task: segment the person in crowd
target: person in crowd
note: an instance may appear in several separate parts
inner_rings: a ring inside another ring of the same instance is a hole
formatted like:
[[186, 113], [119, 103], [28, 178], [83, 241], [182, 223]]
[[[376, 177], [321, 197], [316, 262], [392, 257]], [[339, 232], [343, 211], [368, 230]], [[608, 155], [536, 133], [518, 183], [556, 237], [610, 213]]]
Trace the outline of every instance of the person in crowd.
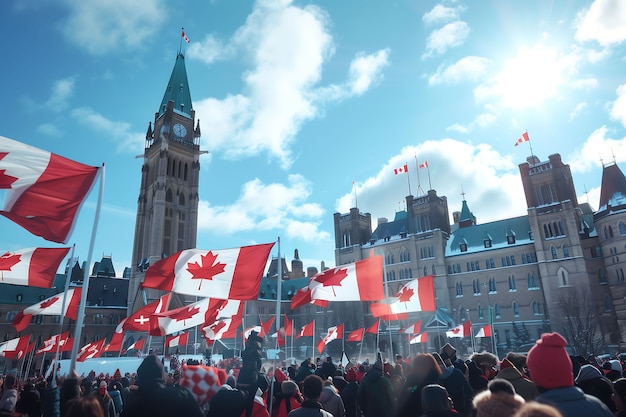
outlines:
[[60, 417], [60, 392], [57, 380], [54, 376], [55, 375], [51, 375], [46, 381], [46, 386], [43, 392], [42, 409], [42, 417]]
[[275, 396], [275, 399], [272, 408], [272, 417], [287, 417], [290, 412], [300, 407], [304, 399], [300, 393], [298, 385], [293, 381], [288, 379], [281, 382], [281, 392]]
[[345, 378], [343, 369], [337, 369], [336, 373], [332, 380], [333, 385], [337, 388], [338, 393], [340, 394], [347, 384], [347, 382]]
[[581, 367], [577, 377], [575, 379], [575, 385], [581, 389], [587, 394], [591, 395], [601, 400], [612, 412], [616, 412], [615, 404], [613, 400], [614, 391], [611, 381], [604, 377], [598, 369], [591, 365], [588, 364]]
[[440, 376], [442, 372], [433, 355], [426, 353], [416, 355], [413, 360], [411, 373], [406, 376], [406, 380], [397, 398], [398, 407], [396, 416], [401, 417], [408, 417], [422, 414], [423, 409], [421, 402], [422, 389], [426, 386], [432, 384], [437, 384]]
[[613, 398], [616, 410], [615, 417], [626, 417], [626, 378], [620, 378], [613, 382], [613, 386], [615, 394]]
[[346, 412], [346, 417], [361, 417], [361, 412], [358, 406], [357, 397], [359, 388], [359, 384], [357, 380], [357, 374], [354, 366], [348, 369], [345, 378], [347, 382], [346, 387], [342, 390], [340, 394], [342, 398]]
[[537, 402], [551, 405], [557, 408], [564, 417], [607, 417], [612, 416], [611, 411], [598, 399], [585, 393], [574, 385], [573, 365], [566, 349], [567, 341], [558, 333], [544, 333], [527, 354], [527, 364], [531, 378], [536, 384], [540, 394], [536, 399]]
[[108, 385], [106, 381], [102, 380], [98, 385], [97, 393], [94, 394], [99, 400], [103, 410], [104, 417], [117, 417], [115, 407], [113, 400], [108, 391], [107, 386]]
[[[423, 413], [420, 417], [457, 417], [459, 413], [455, 410], [453, 402], [445, 388], [437, 384], [430, 384], [423, 387], [420, 394]], [[421, 414], [413, 414], [418, 416]]]
[[524, 404], [514, 415], [514, 417], [563, 417], [557, 408], [552, 406], [531, 401]]
[[2, 397], [0, 399], [0, 417], [11, 416], [15, 412], [15, 408], [18, 400], [18, 382], [14, 374], [7, 374], [4, 380]]
[[457, 412], [463, 417], [468, 416], [472, 408], [472, 400], [474, 393], [471, 386], [468, 381], [459, 369], [453, 366], [446, 366], [439, 354], [435, 352], [432, 355], [436, 360], [442, 372], [439, 378], [438, 384], [445, 387], [453, 401]]
[[498, 379], [504, 379], [511, 383], [515, 389], [516, 393], [523, 397], [525, 401], [530, 401], [535, 399], [539, 394], [536, 385], [530, 380], [524, 377], [524, 376], [520, 371], [508, 358], [504, 358], [500, 363], [500, 370], [495, 378]]
[[323, 409], [331, 413], [335, 417], [345, 417], [345, 409], [343, 401], [336, 388], [333, 384], [330, 378], [328, 380], [324, 381], [324, 385], [319, 401]]
[[369, 417], [392, 416], [396, 414], [396, 397], [389, 379], [383, 376], [383, 366], [382, 359], [379, 354], [379, 357], [371, 368], [364, 376], [360, 384], [357, 396], [358, 404], [364, 416]]
[[408, 372], [408, 368], [404, 362], [404, 357], [400, 354], [396, 354], [395, 359], [394, 369], [392, 373], [394, 375], [398, 375], [402, 377], [404, 377]]
[[602, 367], [605, 375], [610, 381], [614, 381], [622, 377], [622, 366], [619, 360], [614, 359], [604, 362]]
[[478, 353], [474, 353], [470, 358], [468, 363], [469, 369], [469, 381], [475, 393], [477, 393], [487, 389], [488, 382], [495, 377], [495, 371], [494, 369], [498, 362], [498, 358], [493, 354], [489, 352], [482, 352]]
[[322, 364], [320, 370], [321, 374], [320, 375], [323, 380], [334, 377], [336, 373], [337, 369], [336, 365], [333, 363], [332, 358], [331, 356], [327, 356], [325, 361]]
[[123, 405], [121, 417], [169, 417], [179, 415], [189, 417], [204, 417], [204, 414], [191, 393], [184, 388], [178, 386], [166, 387], [164, 382], [163, 365], [160, 359], [154, 355], [149, 355], [143, 361], [137, 370], [137, 380], [138, 389], [130, 396], [128, 404]]
[[300, 408], [291, 411], [288, 415], [288, 417], [333, 417], [332, 414], [324, 410], [319, 402], [320, 396], [323, 389], [323, 381], [318, 375], [309, 375], [302, 381], [302, 393], [304, 396], [304, 400], [302, 403]]
[[301, 364], [296, 374], [295, 382], [298, 383], [302, 382], [306, 377], [314, 373], [315, 371], [315, 364], [313, 363], [311, 358], [306, 358]]
[[16, 404], [15, 411], [20, 414], [26, 414], [30, 417], [40, 417], [42, 413], [41, 408], [41, 397], [39, 392], [35, 386], [32, 382], [27, 382], [24, 386], [22, 391], [19, 396], [19, 399]]
[[476, 417], [512, 417], [521, 407], [525, 402], [521, 396], [516, 394], [513, 386], [509, 381], [502, 379], [495, 379], [489, 382], [487, 390], [481, 392], [476, 395], [473, 400], [473, 405], [476, 413]]
[[87, 395], [87, 396], [75, 398], [76, 399], [71, 400], [66, 414], [67, 417], [105, 417], [100, 401], [96, 395]]

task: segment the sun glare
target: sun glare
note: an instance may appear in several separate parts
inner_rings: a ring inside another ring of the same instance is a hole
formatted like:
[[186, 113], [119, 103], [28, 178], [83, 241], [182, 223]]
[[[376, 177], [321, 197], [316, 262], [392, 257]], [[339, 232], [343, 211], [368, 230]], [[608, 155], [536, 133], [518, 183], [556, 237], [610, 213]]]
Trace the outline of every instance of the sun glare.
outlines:
[[506, 62], [501, 71], [490, 84], [477, 88], [476, 94], [478, 98], [499, 97], [503, 106], [513, 108], [521, 108], [538, 106], [548, 98], [556, 95], [558, 86], [563, 82], [562, 77], [564, 70], [564, 62], [560, 60], [554, 50], [542, 46], [538, 46], [531, 49], [527, 48], [521, 49], [516, 57]]

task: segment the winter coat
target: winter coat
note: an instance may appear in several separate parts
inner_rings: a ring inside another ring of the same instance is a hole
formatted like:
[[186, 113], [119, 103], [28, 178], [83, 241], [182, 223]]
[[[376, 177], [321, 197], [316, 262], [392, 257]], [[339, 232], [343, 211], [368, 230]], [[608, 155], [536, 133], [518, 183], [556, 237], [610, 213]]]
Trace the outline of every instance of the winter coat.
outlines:
[[581, 389], [572, 386], [570, 387], [558, 388], [549, 390], [539, 395], [535, 400], [540, 403], [548, 404], [558, 409], [561, 413], [563, 417], [612, 417], [613, 415], [607, 407], [598, 399], [592, 396], [585, 394]]
[[15, 409], [18, 398], [18, 393], [16, 389], [5, 389], [3, 394], [0, 400], [0, 410], [3, 414], [8, 413], [14, 413]]
[[197, 417], [204, 417], [204, 413], [189, 390], [178, 386], [167, 387], [162, 379], [149, 379], [140, 381], [139, 389], [132, 391], [127, 405], [125, 403], [120, 417], [170, 417], [174, 416]]
[[496, 378], [504, 379], [510, 382], [515, 389], [516, 393], [523, 397], [525, 401], [530, 401], [535, 399], [540, 394], [535, 384], [535, 383], [525, 378], [518, 369], [513, 367], [509, 368], [501, 369]]
[[358, 404], [362, 412], [365, 417], [383, 417], [396, 415], [396, 400], [394, 391], [390, 381], [382, 375], [382, 369], [374, 367], [366, 373], [361, 382], [358, 392]]
[[287, 417], [290, 411], [294, 410], [300, 407], [303, 400], [298, 394], [292, 393], [289, 394], [279, 393], [275, 395], [275, 399], [272, 408], [272, 417]]
[[42, 413], [43, 417], [60, 417], [60, 391], [55, 378], [52, 378], [51, 380], [44, 390], [42, 406]]
[[30, 384], [26, 384], [23, 391], [21, 393], [15, 407], [15, 411], [22, 414], [28, 414], [29, 417], [41, 417], [41, 400], [39, 392], [35, 389], [34, 385]]
[[63, 417], [65, 416], [70, 404], [69, 404], [72, 400], [81, 396], [81, 393], [78, 378], [64, 378], [60, 391], [60, 416]]
[[342, 399], [333, 386], [325, 386], [322, 391], [319, 402], [322, 404], [323, 409], [331, 413], [335, 417], [345, 417], [345, 409], [344, 404]]
[[322, 408], [321, 404], [315, 401], [309, 399], [305, 399], [302, 404], [300, 408], [292, 411], [288, 414], [288, 417], [333, 417], [332, 414], [326, 411]]
[[468, 416], [472, 408], [472, 401], [474, 394], [472, 387], [461, 371], [453, 366], [441, 368], [442, 373], [439, 377], [439, 385], [445, 387], [454, 404], [454, 407], [461, 417]]
[[398, 404], [397, 417], [411, 417], [417, 415], [421, 415], [423, 411], [421, 401], [421, 391], [424, 386], [438, 383], [438, 374], [434, 371], [424, 378], [413, 373], [409, 374], [398, 396]]
[[361, 412], [358, 406], [357, 398], [359, 387], [359, 383], [355, 381], [350, 381], [346, 386], [341, 392], [340, 395], [343, 401], [346, 413], [346, 417], [361, 417]]
[[123, 401], [121, 393], [119, 390], [112, 390], [107, 392], [110, 396], [112, 400], [115, 410], [116, 415], [119, 415], [123, 407]]
[[104, 396], [94, 393], [89, 395], [95, 395], [98, 399], [103, 409], [104, 417], [116, 417], [116, 413], [114, 404], [112, 398], [106, 391]]

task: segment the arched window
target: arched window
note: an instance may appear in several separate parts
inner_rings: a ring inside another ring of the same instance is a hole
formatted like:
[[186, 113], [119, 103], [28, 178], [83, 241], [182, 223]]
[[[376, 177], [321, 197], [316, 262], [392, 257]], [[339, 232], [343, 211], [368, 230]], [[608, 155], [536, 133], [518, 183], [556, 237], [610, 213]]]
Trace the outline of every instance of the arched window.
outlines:
[[461, 282], [457, 282], [456, 285], [456, 296], [458, 297], [462, 297], [463, 295], [463, 286]]
[[528, 289], [537, 289], [539, 288], [537, 279], [535, 273], [536, 272], [533, 272], [529, 273], [527, 278], [528, 284]]
[[510, 275], [508, 278], [509, 284], [509, 291], [512, 291], [510, 292], [516, 291], [516, 282], [515, 277], [514, 275]]
[[499, 304], [496, 303], [494, 306], [494, 314], [497, 319], [501, 318], [500, 309]]
[[165, 198], [166, 202], [173, 202], [173, 194], [172, 190], [168, 188], [166, 192], [166, 196]]
[[601, 267], [598, 271], [599, 283], [602, 284], [607, 284], [607, 279], [605, 270], [602, 268]]
[[567, 246], [565, 245], [564, 244], [562, 248], [563, 252], [563, 256], [566, 258], [570, 257], [569, 256], [569, 250]]
[[533, 308], [533, 314], [536, 315], [543, 315], [543, 306], [540, 302], [535, 300], [532, 304]]
[[180, 206], [184, 206], [185, 204], [185, 198], [184, 193], [181, 192], [179, 195], [179, 204]]
[[559, 285], [562, 286], [568, 286], [568, 272], [564, 268], [560, 268], [557, 273], [559, 278]]
[[548, 228], [546, 224], [543, 225], [544, 231], [544, 235], [546, 239], [552, 237]]
[[496, 285], [496, 281], [493, 277], [489, 279], [489, 293], [496, 293], [497, 291]]
[[427, 268], [425, 265], [423, 268], [423, 275], [421, 276], [426, 276], [428, 274], [427, 269]]
[[484, 311], [482, 305], [479, 304], [477, 307], [479, 320], [484, 318]]
[[517, 302], [513, 302], [513, 305], [512, 303], [514, 317], [519, 317], [519, 306]]
[[553, 246], [551, 246], [551, 249], [552, 259], [557, 259], [558, 255], [557, 254], [557, 249]]
[[619, 226], [618, 224], [620, 235], [626, 235], [626, 224], [624, 222], [620, 221]]

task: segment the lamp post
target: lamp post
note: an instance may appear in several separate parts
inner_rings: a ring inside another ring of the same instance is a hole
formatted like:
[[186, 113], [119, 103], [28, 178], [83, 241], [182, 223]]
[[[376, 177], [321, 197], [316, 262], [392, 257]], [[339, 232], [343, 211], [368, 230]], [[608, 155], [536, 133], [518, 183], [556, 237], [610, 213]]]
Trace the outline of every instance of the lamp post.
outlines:
[[496, 334], [493, 323], [493, 312], [492, 307], [490, 301], [490, 289], [488, 285], [488, 283], [482, 283], [487, 287], [487, 291], [488, 309], [489, 323], [491, 330], [492, 348], [492, 352], [497, 356], [498, 356], [496, 340]]

